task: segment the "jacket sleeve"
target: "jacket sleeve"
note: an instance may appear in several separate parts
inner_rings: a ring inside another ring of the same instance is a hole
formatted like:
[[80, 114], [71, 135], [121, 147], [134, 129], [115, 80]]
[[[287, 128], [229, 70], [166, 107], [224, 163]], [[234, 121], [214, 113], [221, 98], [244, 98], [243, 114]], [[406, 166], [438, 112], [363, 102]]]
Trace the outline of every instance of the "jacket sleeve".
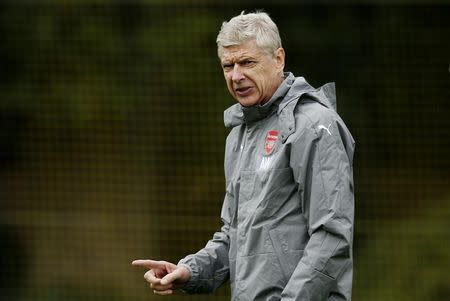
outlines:
[[187, 284], [183, 287], [183, 291], [190, 293], [207, 293], [215, 290], [229, 278], [229, 259], [228, 255], [229, 247], [229, 226], [230, 216], [228, 208], [230, 196], [227, 193], [223, 204], [221, 218], [222, 216], [223, 225], [220, 231], [215, 233], [212, 239], [208, 241], [205, 247], [194, 254], [191, 254], [179, 261], [178, 265], [182, 265], [189, 269], [191, 273], [191, 277]]
[[304, 130], [297, 140], [292, 143], [291, 152], [291, 165], [298, 187], [298, 191], [301, 204], [307, 222], [309, 238], [302, 257], [289, 280], [282, 293], [282, 300], [293, 300], [312, 301], [327, 300], [331, 294], [341, 294], [341, 298], [348, 299], [351, 294], [352, 279], [352, 250], [354, 206], [352, 164], [354, 141], [341, 120], [330, 120], [323, 126], [313, 124]]

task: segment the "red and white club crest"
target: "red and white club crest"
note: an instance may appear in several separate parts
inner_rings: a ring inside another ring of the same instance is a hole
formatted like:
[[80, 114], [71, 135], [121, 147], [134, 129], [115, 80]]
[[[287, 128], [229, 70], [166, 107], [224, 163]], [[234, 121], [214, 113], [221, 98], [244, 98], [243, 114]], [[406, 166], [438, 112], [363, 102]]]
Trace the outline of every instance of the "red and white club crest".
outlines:
[[265, 141], [264, 149], [265, 151], [265, 155], [271, 155], [275, 147], [275, 145], [278, 139], [278, 131], [276, 130], [269, 130], [267, 133]]

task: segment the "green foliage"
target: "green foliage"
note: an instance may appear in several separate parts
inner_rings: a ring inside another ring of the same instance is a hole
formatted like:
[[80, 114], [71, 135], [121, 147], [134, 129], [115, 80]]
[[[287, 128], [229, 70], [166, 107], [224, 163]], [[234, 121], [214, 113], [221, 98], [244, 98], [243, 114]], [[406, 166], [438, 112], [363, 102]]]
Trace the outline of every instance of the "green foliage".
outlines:
[[450, 245], [449, 241], [450, 233], [450, 197], [440, 201], [433, 200], [428, 202], [435, 205], [431, 208], [427, 209], [405, 219], [397, 219], [387, 222], [360, 223], [363, 229], [359, 229], [358, 233], [368, 233], [364, 247], [355, 251], [354, 300], [415, 301], [423, 300], [436, 301], [445, 300], [450, 294], [450, 290], [448, 285], [450, 280], [447, 268], [450, 264]]

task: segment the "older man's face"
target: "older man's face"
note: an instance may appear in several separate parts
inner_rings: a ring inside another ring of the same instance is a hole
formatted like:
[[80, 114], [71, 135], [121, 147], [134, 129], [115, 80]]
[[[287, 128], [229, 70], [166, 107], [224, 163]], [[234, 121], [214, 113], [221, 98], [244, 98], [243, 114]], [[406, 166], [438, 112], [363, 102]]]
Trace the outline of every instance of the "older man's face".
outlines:
[[240, 45], [227, 47], [222, 48], [222, 52], [221, 63], [229, 91], [236, 100], [244, 106], [251, 106], [257, 104], [263, 104], [269, 100], [283, 80], [282, 76], [284, 65], [284, 50], [280, 47], [273, 56], [261, 51], [257, 45], [255, 40], [250, 40]]

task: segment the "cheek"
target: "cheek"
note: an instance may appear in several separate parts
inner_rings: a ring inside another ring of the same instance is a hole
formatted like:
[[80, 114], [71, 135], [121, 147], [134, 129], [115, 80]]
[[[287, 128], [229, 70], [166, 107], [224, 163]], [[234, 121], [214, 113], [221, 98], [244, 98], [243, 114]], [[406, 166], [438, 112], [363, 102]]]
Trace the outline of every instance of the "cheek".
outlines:
[[224, 79], [226, 83], [227, 86], [230, 86], [230, 77], [226, 74], [224, 74]]
[[226, 84], [229, 90], [232, 90], [232, 81], [230, 79], [226, 78], [225, 77], [226, 83]]
[[267, 70], [258, 70], [258, 72], [256, 72], [253, 78], [253, 79], [255, 83], [261, 91], [265, 89], [264, 88], [267, 83], [267, 77], [263, 75], [266, 74]]
[[229, 92], [233, 95], [234, 93], [232, 82], [232, 80], [230, 78], [226, 77], [225, 78], [226, 84]]
[[262, 76], [260, 79], [261, 92], [262, 91], [272, 90], [271, 89], [271, 88], [274, 84], [275, 76], [272, 75], [275, 74], [272, 70], [266, 70], [266, 76]]
[[258, 88], [259, 92], [263, 94], [266, 89], [267, 91], [267, 85], [268, 83], [266, 78], [262, 77], [261, 76], [258, 80]]

